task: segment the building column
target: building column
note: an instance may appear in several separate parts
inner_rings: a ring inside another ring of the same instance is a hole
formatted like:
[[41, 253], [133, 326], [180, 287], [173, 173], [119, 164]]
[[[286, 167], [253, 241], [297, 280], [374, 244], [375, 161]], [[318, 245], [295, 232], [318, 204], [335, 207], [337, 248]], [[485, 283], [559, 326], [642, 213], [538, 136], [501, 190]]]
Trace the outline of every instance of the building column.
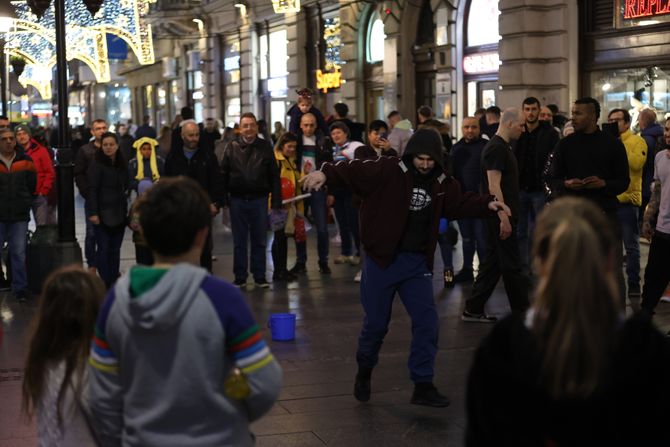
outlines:
[[359, 42], [367, 36], [362, 35], [359, 28], [363, 6], [359, 3], [343, 1], [340, 11], [341, 35], [342, 46], [341, 57], [343, 64], [341, 70], [343, 82], [340, 88], [341, 101], [349, 105], [349, 115], [352, 120], [359, 120], [365, 116], [365, 94], [363, 86], [363, 69], [362, 62], [364, 58], [362, 54], [364, 45]]
[[575, 99], [577, 76], [577, 56], [573, 49], [578, 34], [576, 16], [577, 0], [557, 0], [549, 3], [544, 0], [499, 0], [501, 38], [499, 48], [500, 58], [502, 62], [499, 74], [499, 103], [502, 108], [515, 106], [520, 107], [523, 99], [529, 96], [537, 97], [542, 105], [553, 103], [558, 105], [561, 110], [568, 110], [570, 101]]
[[252, 25], [246, 24], [240, 27], [239, 35], [240, 37], [240, 91], [241, 113], [252, 112], [257, 115], [260, 110], [260, 106], [256, 94], [258, 83], [258, 77], [257, 62], [254, 57], [258, 52], [256, 47], [257, 45], [256, 31]]

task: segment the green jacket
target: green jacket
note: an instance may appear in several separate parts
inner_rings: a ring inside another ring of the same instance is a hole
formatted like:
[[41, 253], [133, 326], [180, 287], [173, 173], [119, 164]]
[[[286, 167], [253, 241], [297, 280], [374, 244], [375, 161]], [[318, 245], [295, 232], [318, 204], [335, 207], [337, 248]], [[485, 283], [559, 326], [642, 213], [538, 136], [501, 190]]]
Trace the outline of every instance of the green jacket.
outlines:
[[21, 151], [17, 151], [16, 156], [9, 168], [0, 160], [0, 222], [5, 222], [30, 221], [30, 210], [33, 203], [37, 180], [37, 173], [32, 159]]

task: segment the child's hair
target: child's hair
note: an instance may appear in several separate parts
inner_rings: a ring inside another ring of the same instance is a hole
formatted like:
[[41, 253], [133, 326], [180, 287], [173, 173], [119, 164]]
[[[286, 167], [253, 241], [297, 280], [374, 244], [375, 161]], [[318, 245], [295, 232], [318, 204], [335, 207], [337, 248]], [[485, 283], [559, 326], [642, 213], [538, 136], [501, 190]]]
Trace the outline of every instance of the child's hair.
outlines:
[[143, 158], [141, 152], [141, 148], [146, 144], [150, 145], [151, 151], [150, 159], [151, 177], [154, 182], [160, 179], [160, 174], [158, 168], [156, 151], [155, 149], [159, 142], [154, 139], [146, 137], [143, 137], [134, 142], [132, 146], [136, 149], [137, 169], [135, 179], [142, 180], [145, 178]]
[[209, 228], [211, 224], [210, 205], [211, 201], [206, 193], [198, 183], [187, 177], [181, 177], [163, 179], [145, 193], [137, 205], [136, 209], [140, 217], [140, 225], [143, 237], [152, 251], [161, 255], [171, 257], [185, 254], [191, 249], [197, 233], [204, 228]]
[[298, 142], [298, 138], [297, 137], [294, 133], [290, 132], [284, 132], [278, 140], [275, 146], [275, 150], [280, 151], [284, 150], [283, 149], [284, 145], [290, 142]]
[[[62, 424], [61, 407], [62, 401], [67, 389], [73, 382], [73, 375], [80, 379], [84, 373], [97, 316], [106, 289], [101, 279], [77, 267], [64, 267], [52, 273], [44, 283], [38, 310], [33, 320], [22, 390], [22, 411], [28, 418], [32, 417], [42, 398], [49, 369], [56, 366], [63, 361], [65, 365], [65, 374], [58, 394], [57, 405], [58, 422]], [[74, 389], [77, 399], [80, 397], [81, 388]], [[81, 385], [81, 379], [74, 382]]]

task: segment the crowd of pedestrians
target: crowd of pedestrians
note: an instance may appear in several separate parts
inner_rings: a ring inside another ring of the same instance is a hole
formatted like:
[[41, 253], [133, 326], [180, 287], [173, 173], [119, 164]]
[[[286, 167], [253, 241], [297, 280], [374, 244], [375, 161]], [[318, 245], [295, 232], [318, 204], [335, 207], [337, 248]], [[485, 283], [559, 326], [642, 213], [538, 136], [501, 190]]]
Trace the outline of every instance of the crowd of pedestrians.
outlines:
[[[219, 131], [213, 118], [198, 124], [189, 108], [183, 108], [180, 123], [158, 135], [146, 117], [141, 127], [119, 126], [113, 134], [104, 120], [93, 121], [90, 141], [78, 148], [75, 164], [75, 182], [85, 202], [87, 229], [84, 254], [90, 271], [67, 269], [56, 273], [46, 282], [31, 342], [24, 388], [24, 410], [37, 416], [41, 439], [112, 445], [252, 445], [248, 424], [270, 409], [281, 385], [281, 369], [268, 350], [241, 293], [251, 272], [255, 287], [268, 288], [267, 235], [272, 231], [272, 282], [290, 282], [312, 271], [307, 258], [307, 227], [315, 226], [319, 274], [330, 275], [330, 218], [337, 224], [341, 252], [332, 261], [357, 267], [363, 317], [356, 353], [355, 399], [365, 403], [372, 398], [372, 377], [391, 318], [392, 303], [398, 294], [413, 323], [408, 364], [413, 404], [445, 408], [451, 401], [434, 386], [439, 323], [433, 296], [433, 257], [439, 244], [443, 262], [444, 286], [469, 285], [461, 320], [476, 323], [496, 323], [500, 317], [486, 312], [486, 303], [501, 277], [512, 313], [497, 325], [478, 350], [469, 379], [467, 440], [470, 445], [517, 441], [562, 444], [606, 434], [636, 440], [620, 418], [627, 406], [646, 409], [635, 417], [641, 422], [655, 421], [669, 390], [663, 388], [652, 402], [626, 391], [642, 374], [653, 387], [670, 369], [667, 357], [667, 341], [650, 323], [654, 310], [670, 281], [670, 118], [659, 124], [654, 110], [642, 110], [637, 124], [626, 109], [611, 109], [602, 125], [600, 104], [590, 97], [572, 103], [570, 122], [532, 96], [512, 108], [491, 107], [461, 121], [462, 139], [453, 142], [449, 128], [426, 106], [419, 107], [415, 126], [396, 111], [367, 125], [350, 120], [347, 105], [339, 103], [327, 118], [312, 103], [311, 91], [303, 88], [290, 112], [288, 131], [277, 125], [273, 134], [253, 113], [243, 113], [236, 128]], [[25, 299], [25, 236], [31, 208], [39, 225], [52, 222], [48, 198], [54, 178], [49, 151], [32, 138], [27, 126], [3, 127], [0, 119], [0, 191], [13, 191], [0, 199], [0, 237], [9, 244], [12, 286], [16, 298]], [[234, 248], [232, 285], [211, 276], [213, 256], [212, 219], [224, 210], [229, 214]], [[121, 275], [119, 254], [126, 227], [132, 228], [138, 265]], [[652, 241], [641, 289], [639, 237]], [[463, 247], [464, 268], [454, 273], [451, 255], [459, 236]], [[626, 299], [641, 297], [642, 311], [625, 321]], [[68, 304], [57, 303], [74, 294], [81, 312], [68, 313]], [[59, 346], [46, 354], [44, 344], [52, 337]], [[81, 330], [61, 333], [61, 328], [73, 323]], [[587, 415], [595, 413], [599, 418], [587, 427]], [[518, 413], [500, 406], [512, 401]], [[649, 440], [665, 435], [649, 430]]]

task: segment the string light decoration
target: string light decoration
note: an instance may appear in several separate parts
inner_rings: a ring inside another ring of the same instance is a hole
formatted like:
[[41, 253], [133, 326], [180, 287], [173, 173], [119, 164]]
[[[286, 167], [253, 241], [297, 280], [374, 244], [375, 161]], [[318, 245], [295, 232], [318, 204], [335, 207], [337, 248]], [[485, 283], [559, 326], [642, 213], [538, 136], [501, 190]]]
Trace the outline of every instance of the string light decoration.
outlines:
[[273, 9], [275, 13], [296, 13], [300, 11], [300, 0], [272, 0]]
[[324, 25], [323, 36], [325, 43], [325, 71], [335, 71], [341, 68], [342, 63], [340, 51], [342, 46], [341, 39], [340, 17], [333, 17], [324, 19]]
[[[98, 83], [109, 82], [111, 78], [108, 58], [106, 34], [113, 34], [123, 39], [136, 56], [140, 64], [145, 65], [155, 63], [152, 39], [151, 26], [143, 20], [149, 10], [149, 5], [156, 0], [107, 0], [93, 18], [81, 0], [65, 0], [65, 12], [67, 47], [67, 60], [78, 59], [90, 67]], [[43, 81], [37, 81], [30, 78], [28, 73], [44, 73], [51, 70], [56, 61], [55, 44], [55, 19], [54, 4], [50, 5], [39, 19], [24, 0], [12, 0], [18, 19], [14, 21], [15, 31], [9, 34], [7, 41], [7, 48], [10, 54], [23, 57], [28, 61], [26, 72], [19, 78], [23, 85], [36, 83], [41, 86]], [[47, 89], [35, 87], [42, 91]], [[28, 70], [31, 65], [34, 69]]]

